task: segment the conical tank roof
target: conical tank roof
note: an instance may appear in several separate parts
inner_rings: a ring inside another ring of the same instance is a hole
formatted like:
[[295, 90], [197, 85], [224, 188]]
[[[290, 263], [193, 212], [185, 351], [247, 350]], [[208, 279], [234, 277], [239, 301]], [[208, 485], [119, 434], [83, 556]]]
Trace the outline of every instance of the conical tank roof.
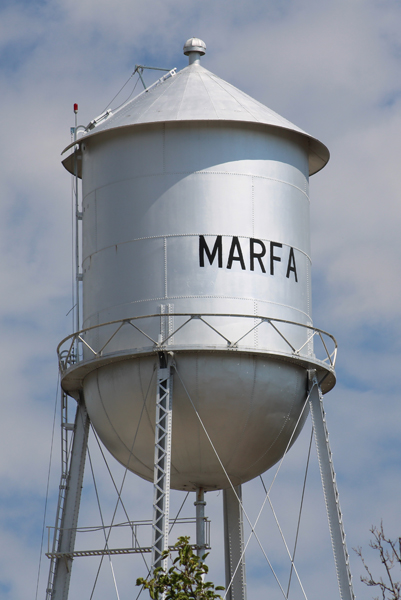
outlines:
[[[128, 102], [114, 113], [110, 113], [97, 124], [93, 120], [85, 134], [75, 143], [80, 143], [89, 138], [107, 131], [151, 123], [195, 121], [217, 121], [251, 123], [266, 127], [283, 129], [293, 131], [308, 139], [309, 145], [309, 173], [313, 174], [323, 168], [329, 159], [329, 152], [326, 146], [283, 117], [203, 67], [200, 63], [200, 56], [205, 53], [206, 45], [197, 38], [192, 38], [184, 45], [184, 53], [189, 55], [189, 65], [177, 73], [173, 71], [166, 77]], [[75, 145], [71, 143], [64, 151]], [[68, 168], [66, 159], [63, 164]]]

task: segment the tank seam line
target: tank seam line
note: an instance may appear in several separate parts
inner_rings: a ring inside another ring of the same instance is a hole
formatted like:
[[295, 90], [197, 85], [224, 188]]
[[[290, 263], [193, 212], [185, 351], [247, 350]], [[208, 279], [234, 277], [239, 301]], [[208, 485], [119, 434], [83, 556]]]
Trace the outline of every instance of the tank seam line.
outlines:
[[254, 215], [255, 217], [254, 202], [255, 198], [254, 197], [254, 176], [252, 176], [251, 179], [251, 196], [252, 216], [252, 229], [253, 237], [255, 237], [255, 222]]
[[167, 280], [168, 264], [167, 259], [167, 240], [165, 236], [164, 238], [164, 245], [163, 243], [164, 249], [164, 286], [164, 290], [165, 298], [167, 298], [168, 297]]
[[[173, 122], [173, 123], [178, 120], [179, 121], [180, 120], [178, 115], [179, 115], [182, 104], [183, 104], [184, 98], [188, 84], [191, 73], [186, 73], [186, 80], [184, 90], [183, 90], [180, 103], [176, 111], [176, 116], [170, 121]], [[167, 122], [164, 122], [164, 128], [166, 123]]]
[[[133, 455], [137, 461], [146, 469], [151, 470], [143, 461], [133, 454], [134, 444], [131, 447], [131, 449], [127, 446], [115, 428], [113, 423], [110, 418], [108, 411], [104, 405], [102, 395], [100, 391], [99, 382], [99, 376], [97, 373], [96, 378], [96, 384], [99, 396], [103, 410], [109, 424], [115, 435], [122, 445], [129, 453], [129, 457], [128, 462], [130, 462]], [[148, 410], [146, 410], [147, 415], [149, 420]], [[140, 421], [138, 425], [139, 427]]]
[[[134, 177], [123, 179], [107, 184], [98, 187], [93, 190], [84, 196], [84, 200], [96, 190], [103, 189], [116, 184], [117, 183], [126, 182], [141, 178], [160, 177], [164, 177], [166, 174], [171, 175], [213, 175], [236, 176], [249, 177], [278, 182], [294, 188], [301, 192], [307, 199], [310, 202], [309, 194], [303, 189], [297, 185], [278, 178], [271, 177], [263, 175], [259, 175], [251, 173], [243, 172], [238, 173], [222, 171], [207, 171], [199, 170], [197, 171], [170, 171], [157, 173], [153, 173], [146, 175], [141, 174]], [[307, 181], [305, 177], [305, 182]]]
[[[214, 81], [238, 103], [255, 121], [247, 121], [241, 120], [240, 123], [244, 123], [267, 124], [264, 120], [260, 120], [254, 113], [255, 109], [261, 108], [268, 111], [270, 119], [273, 117], [279, 122], [275, 124], [269, 122], [269, 126], [285, 129], [285, 130], [306, 136], [310, 138], [311, 136], [280, 115], [257, 100], [249, 96], [243, 91], [236, 88], [230, 83], [223, 80], [212, 72], [209, 77]], [[241, 95], [241, 102], [237, 99], [238, 93], [235, 97], [227, 88], [228, 87], [236, 91]], [[252, 101], [251, 107], [247, 108], [242, 104], [243, 100]]]
[[[180, 300], [181, 299], [214, 299], [250, 301], [254, 302], [256, 301], [262, 303], [287, 308], [303, 315], [310, 320], [308, 325], [312, 325], [312, 317], [304, 311], [298, 308], [289, 305], [276, 302], [268, 301], [257, 298], [222, 296], [216, 296], [208, 295], [206, 296], [194, 295], [192, 296], [169, 296], [168, 299]], [[154, 302], [166, 300], [166, 298], [160, 297], [152, 298], [138, 300], [134, 300], [124, 305], [136, 304], [146, 302]], [[99, 314], [102, 312], [110, 310], [110, 308], [105, 308], [95, 313], [94, 313], [86, 318], [85, 321], [89, 320], [94, 316]], [[118, 306], [114, 306], [111, 308], [118, 308]]]
[[204, 90], [205, 90], [211, 104], [215, 113], [217, 119], [219, 119], [219, 115], [218, 111], [213, 102], [213, 100], [206, 85], [204, 79], [203, 81], [202, 73], [197, 73], [197, 74], [199, 78], [202, 83]]
[[[248, 108], [243, 104], [243, 99], [241, 98], [242, 101], [238, 101], [240, 100], [234, 96], [232, 92], [225, 87], [219, 82], [223, 81], [217, 76], [213, 77], [215, 78], [210, 77], [218, 86], [231, 96], [235, 102], [237, 102], [239, 106], [243, 109], [245, 113], [249, 114], [258, 124], [262, 123], [262, 121]], [[229, 84], [231, 88], [234, 87]]]
[[[138, 238], [117, 243], [117, 246], [120, 246], [140, 241], [144, 241], [154, 239], [160, 239], [167, 240], [167, 238], [192, 237], [197, 237], [201, 235], [206, 236], [216, 236], [220, 235], [226, 238], [238, 237], [240, 239], [250, 240], [251, 239], [256, 239], [250, 236], [227, 234], [204, 233], [190, 233], [186, 234], [168, 234]], [[116, 246], [116, 244], [111, 244], [90, 254], [82, 260], [82, 264], [89, 260], [94, 256]], [[293, 248], [302, 254], [312, 263], [311, 257], [303, 250], [296, 246], [292, 246], [285, 242], [280, 242], [285, 247]], [[264, 242], [272, 242], [272, 240], [265, 238], [256, 238]]]
[[[157, 96], [156, 96], [150, 104], [145, 110], [141, 111], [140, 116], [142, 117], [150, 112], [154, 104], [164, 96], [168, 90], [170, 86], [171, 85], [167, 85], [163, 91]], [[152, 92], [155, 90], [150, 90]], [[147, 91], [149, 92], [149, 90], [144, 90]]]

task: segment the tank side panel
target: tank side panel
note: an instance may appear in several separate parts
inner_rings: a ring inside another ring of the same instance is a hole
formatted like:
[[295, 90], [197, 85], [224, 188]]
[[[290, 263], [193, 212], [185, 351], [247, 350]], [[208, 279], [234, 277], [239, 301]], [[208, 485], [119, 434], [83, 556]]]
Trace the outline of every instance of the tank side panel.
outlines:
[[[182, 125], [152, 128], [147, 132], [117, 137], [84, 149], [84, 243], [83, 247], [84, 299], [84, 327], [112, 320], [160, 312], [160, 304], [174, 304], [174, 312], [257, 314], [311, 324], [310, 305], [309, 211], [307, 149], [289, 133], [279, 136], [241, 127]], [[213, 343], [213, 333], [202, 335], [199, 343]], [[252, 343], [261, 344], [263, 338], [257, 337]], [[232, 337], [240, 330], [233, 325]], [[179, 342], [187, 343], [183, 332]], [[264, 342], [271, 344], [272, 336]], [[212, 258], [215, 243], [218, 247]], [[194, 332], [188, 332], [192, 341]]]

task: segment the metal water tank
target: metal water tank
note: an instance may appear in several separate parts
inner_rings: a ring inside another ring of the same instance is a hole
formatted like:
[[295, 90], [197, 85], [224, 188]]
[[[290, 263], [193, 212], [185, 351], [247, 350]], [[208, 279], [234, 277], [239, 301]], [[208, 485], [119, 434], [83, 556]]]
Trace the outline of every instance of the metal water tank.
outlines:
[[[219, 489], [229, 485], [220, 460], [235, 486], [256, 477], [277, 462], [286, 450], [306, 399], [307, 368], [317, 368], [328, 391], [336, 381], [331, 363], [314, 357], [311, 306], [311, 276], [308, 179], [326, 164], [329, 155], [326, 147], [291, 123], [204, 68], [199, 62], [207, 47], [195, 37], [183, 46], [190, 64], [178, 73], [173, 71], [117, 111], [94, 121], [80, 139], [77, 154], [83, 187], [83, 360], [69, 368], [63, 378], [63, 387], [73, 395], [82, 390], [90, 418], [105, 446], [121, 463], [145, 479], [153, 480], [156, 381], [155, 374], [159, 351], [169, 351], [174, 357], [171, 488], [180, 489]], [[305, 412], [290, 443], [294, 442], [307, 416]], [[70, 171], [74, 156], [63, 161]]]

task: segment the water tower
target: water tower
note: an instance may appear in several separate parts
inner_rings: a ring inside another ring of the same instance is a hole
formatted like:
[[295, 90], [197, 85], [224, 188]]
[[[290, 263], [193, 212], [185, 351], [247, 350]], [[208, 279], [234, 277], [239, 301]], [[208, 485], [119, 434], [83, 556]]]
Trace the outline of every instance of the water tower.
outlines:
[[[300, 433], [311, 406], [342, 599], [354, 597], [321, 399], [335, 385], [335, 340], [313, 325], [311, 311], [311, 274], [308, 178], [326, 165], [330, 154], [322, 143], [200, 65], [207, 45], [194, 37], [183, 46], [190, 64], [179, 72], [169, 71], [155, 84], [114, 112], [108, 111], [93, 120], [69, 146], [72, 152], [63, 162], [66, 169], [82, 180], [82, 203], [77, 203], [77, 293], [76, 332], [59, 345], [62, 390], [78, 401], [72, 457], [68, 470], [68, 491], [59, 502], [58, 527], [48, 589], [49, 598], [67, 598], [89, 419], [109, 452], [132, 472], [154, 483], [153, 565], [160, 565], [160, 554], [168, 545], [168, 501], [170, 488], [196, 491], [200, 534], [196, 544], [203, 549], [202, 514], [205, 491], [224, 489], [228, 583], [232, 582], [229, 598], [245, 597], [243, 558], [234, 578], [229, 556], [241, 556], [241, 485], [266, 471], [282, 457]], [[318, 357], [316, 341], [324, 348]]]

